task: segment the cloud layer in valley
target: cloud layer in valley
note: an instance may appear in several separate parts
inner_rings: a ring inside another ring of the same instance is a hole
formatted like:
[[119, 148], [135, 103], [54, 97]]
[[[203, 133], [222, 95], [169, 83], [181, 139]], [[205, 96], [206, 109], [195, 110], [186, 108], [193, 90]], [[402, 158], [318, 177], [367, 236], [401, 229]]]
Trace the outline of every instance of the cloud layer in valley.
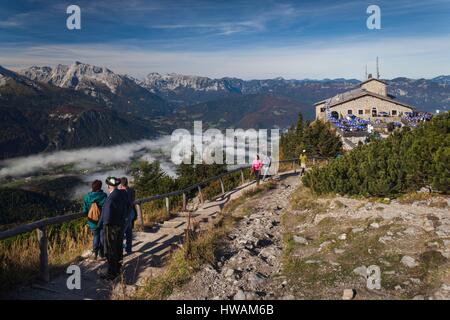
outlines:
[[164, 136], [155, 140], [143, 140], [135, 142], [108, 147], [88, 148], [76, 150], [60, 151], [4, 160], [0, 164], [0, 178], [25, 176], [41, 171], [72, 164], [77, 169], [91, 169], [100, 168], [103, 166], [126, 163], [132, 159], [137, 157], [151, 162], [157, 159], [162, 162], [162, 168], [170, 174], [174, 174], [174, 167], [170, 162], [171, 147], [170, 136]]

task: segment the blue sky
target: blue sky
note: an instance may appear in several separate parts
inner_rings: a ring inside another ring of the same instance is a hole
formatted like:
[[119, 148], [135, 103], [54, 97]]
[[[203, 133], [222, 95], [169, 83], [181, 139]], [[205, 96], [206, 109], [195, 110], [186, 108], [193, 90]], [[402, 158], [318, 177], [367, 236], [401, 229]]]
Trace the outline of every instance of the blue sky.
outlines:
[[[288, 78], [362, 78], [366, 63], [373, 73], [375, 57], [380, 56], [382, 76], [386, 78], [402, 76], [427, 78], [450, 73], [450, 0], [406, 1], [348, 1], [281, 1], [269, 0], [247, 1], [170, 1], [118, 0], [100, 1], [0, 0], [0, 65], [14, 69], [35, 65], [71, 64], [75, 60], [108, 67], [114, 71], [140, 77], [150, 72], [194, 74], [214, 77], [233, 76], [247, 79], [283, 77]], [[69, 31], [66, 27], [66, 8], [72, 4], [80, 5], [82, 30]], [[367, 7], [373, 3], [381, 7], [381, 30], [370, 30], [366, 28]]]

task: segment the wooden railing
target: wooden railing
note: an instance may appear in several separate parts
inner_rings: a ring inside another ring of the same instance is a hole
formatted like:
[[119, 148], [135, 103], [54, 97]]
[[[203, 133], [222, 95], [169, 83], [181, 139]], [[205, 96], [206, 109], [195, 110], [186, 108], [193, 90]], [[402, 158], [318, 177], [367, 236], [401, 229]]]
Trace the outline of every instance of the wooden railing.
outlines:
[[[40, 253], [40, 279], [47, 282], [49, 281], [48, 252], [48, 240], [46, 231], [46, 227], [71, 221], [86, 217], [85, 213], [74, 213], [48, 218], [25, 224], [16, 227], [5, 231], [0, 231], [0, 240], [2, 240], [37, 230], [37, 238], [39, 243]], [[215, 181], [219, 180], [222, 194], [226, 193], [223, 178], [240, 171], [241, 173], [241, 184], [245, 183], [244, 169], [252, 168], [250, 164], [226, 172], [216, 176], [212, 177], [180, 190], [136, 200], [134, 204], [137, 212], [138, 219], [142, 228], [144, 227], [142, 211], [142, 204], [162, 199], [165, 199], [166, 210], [170, 212], [170, 197], [182, 195], [183, 199], [182, 210], [185, 211], [188, 199], [188, 193], [193, 190], [197, 190], [201, 203], [204, 203], [202, 188], [209, 183]], [[275, 161], [272, 163], [292, 163], [292, 170], [296, 171], [296, 164], [299, 159], [290, 159], [286, 160]], [[312, 161], [314, 165], [317, 158], [313, 158]]]

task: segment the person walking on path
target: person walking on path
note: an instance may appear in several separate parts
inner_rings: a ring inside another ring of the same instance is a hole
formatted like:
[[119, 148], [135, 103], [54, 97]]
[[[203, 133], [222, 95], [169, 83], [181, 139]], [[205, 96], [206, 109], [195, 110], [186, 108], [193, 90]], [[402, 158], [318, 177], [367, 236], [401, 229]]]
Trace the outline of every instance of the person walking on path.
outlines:
[[102, 190], [102, 182], [98, 180], [94, 180], [91, 185], [91, 189], [92, 191], [86, 194], [83, 200], [83, 207], [82, 211], [88, 218], [88, 225], [93, 235], [93, 241], [92, 254], [96, 260], [97, 257], [104, 258], [104, 244], [103, 233], [100, 227], [98, 227], [99, 222], [101, 215], [101, 211], [105, 201], [108, 195]]
[[123, 243], [125, 223], [130, 211], [130, 207], [128, 197], [126, 191], [117, 189], [120, 183], [120, 179], [113, 177], [108, 177], [106, 180], [109, 194], [103, 206], [103, 210], [99, 224], [104, 229], [105, 251], [108, 265], [106, 273], [102, 273], [101, 277], [112, 281], [120, 275], [121, 266], [121, 262], [123, 258]]
[[299, 157], [299, 159], [301, 170], [300, 176], [303, 176], [304, 172], [305, 174], [307, 160], [306, 151], [307, 150], [303, 150]]
[[252, 173], [254, 173], [257, 183], [258, 186], [260, 182], [260, 177], [261, 169], [263, 165], [260, 159], [259, 155], [256, 155], [255, 159], [253, 160], [251, 170], [252, 168]]
[[263, 164], [263, 176], [262, 180], [265, 181], [265, 179], [269, 172], [272, 162], [272, 160], [270, 156], [266, 156], [264, 159]]
[[135, 193], [135, 189], [128, 187], [128, 180], [126, 177], [122, 177], [120, 182], [119, 189], [127, 191], [128, 200], [130, 204], [130, 209], [129, 214], [126, 220], [124, 234], [126, 243], [125, 248], [127, 254], [132, 254], [132, 247], [133, 233], [134, 223], [137, 217], [136, 213], [134, 209]]

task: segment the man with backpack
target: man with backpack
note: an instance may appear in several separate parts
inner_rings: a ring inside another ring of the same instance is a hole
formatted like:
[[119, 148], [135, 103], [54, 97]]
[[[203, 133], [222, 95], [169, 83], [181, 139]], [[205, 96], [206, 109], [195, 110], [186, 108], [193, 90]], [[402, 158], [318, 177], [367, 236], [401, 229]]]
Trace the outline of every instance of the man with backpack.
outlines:
[[92, 254], [95, 260], [99, 256], [102, 260], [104, 257], [104, 244], [103, 233], [101, 229], [98, 225], [100, 219], [101, 213], [102, 208], [107, 197], [107, 195], [102, 189], [102, 182], [98, 180], [94, 180], [91, 185], [92, 191], [85, 195], [83, 202], [83, 213], [87, 215], [88, 221], [88, 225], [91, 230], [93, 234], [93, 243]]
[[133, 235], [132, 231], [134, 226], [134, 223], [137, 217], [136, 213], [134, 209], [135, 193], [135, 189], [128, 187], [128, 180], [126, 177], [122, 177], [119, 189], [127, 191], [128, 200], [130, 204], [130, 211], [126, 221], [124, 233], [126, 244], [125, 249], [128, 255], [132, 253], [132, 243]]
[[101, 277], [110, 280], [116, 279], [120, 274], [121, 264], [123, 257], [123, 243], [125, 223], [130, 211], [130, 205], [126, 191], [117, 189], [120, 184], [120, 179], [113, 177], [108, 177], [106, 180], [109, 194], [103, 206], [102, 214], [98, 225], [103, 228], [105, 241], [105, 252], [108, 264], [107, 272], [101, 275]]

